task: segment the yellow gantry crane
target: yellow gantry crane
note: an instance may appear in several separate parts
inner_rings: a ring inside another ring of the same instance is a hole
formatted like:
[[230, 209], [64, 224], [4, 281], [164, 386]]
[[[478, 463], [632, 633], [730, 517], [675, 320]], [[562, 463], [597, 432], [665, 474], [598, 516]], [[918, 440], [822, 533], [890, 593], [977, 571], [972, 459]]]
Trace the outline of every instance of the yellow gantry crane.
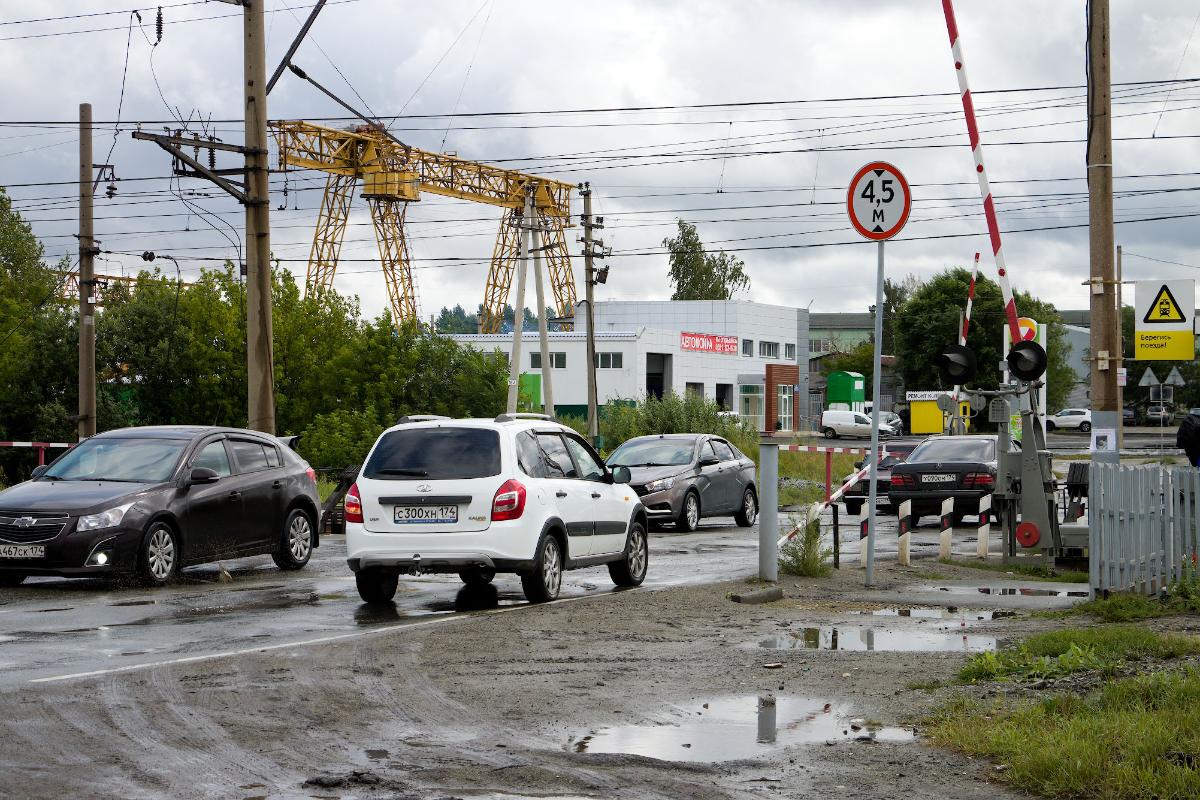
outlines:
[[[533, 225], [541, 229], [542, 247], [540, 255], [545, 258], [557, 313], [563, 317], [573, 316], [577, 293], [564, 229], [570, 224], [570, 196], [574, 185], [403, 145], [375, 126], [366, 125], [352, 130], [335, 129], [301, 121], [283, 121], [270, 123], [278, 145], [280, 168], [314, 169], [328, 173], [308, 265], [306, 293], [332, 287], [355, 187], [362, 180], [362, 194], [368, 201], [395, 324], [417, 321], [418, 314], [404, 222], [408, 203], [418, 201], [425, 192], [503, 207], [503, 214], [487, 280], [479, 323], [481, 333], [499, 333], [520, 249], [521, 231]], [[527, 188], [533, 184], [534, 220], [522, 220]], [[524, 311], [517, 309], [515, 323], [519, 325]]]

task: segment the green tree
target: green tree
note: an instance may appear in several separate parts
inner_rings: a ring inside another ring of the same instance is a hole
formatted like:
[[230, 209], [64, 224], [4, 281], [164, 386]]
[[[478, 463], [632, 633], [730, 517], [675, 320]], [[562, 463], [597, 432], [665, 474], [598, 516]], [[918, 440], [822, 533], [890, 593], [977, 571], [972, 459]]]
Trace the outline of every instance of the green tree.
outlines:
[[730, 300], [736, 292], [750, 288], [750, 280], [744, 270], [744, 263], [738, 258], [723, 251], [707, 252], [700, 239], [695, 226], [679, 219], [677, 236], [664, 238], [663, 243], [669, 254], [669, 278], [674, 288], [672, 300]]
[[836, 371], [858, 372], [865, 377], [865, 386], [869, 387], [873, 385], [874, 347], [871, 341], [865, 341], [860, 343], [848, 352], [831, 354], [821, 359], [821, 372], [826, 375]]

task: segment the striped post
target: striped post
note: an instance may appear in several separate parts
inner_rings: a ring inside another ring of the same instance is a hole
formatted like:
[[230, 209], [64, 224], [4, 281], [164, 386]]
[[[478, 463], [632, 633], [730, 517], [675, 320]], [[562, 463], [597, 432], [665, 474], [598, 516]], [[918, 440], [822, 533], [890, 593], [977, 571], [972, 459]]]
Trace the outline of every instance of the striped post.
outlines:
[[899, 508], [898, 529], [899, 534], [898, 549], [898, 564], [907, 567], [910, 563], [910, 537], [913, 520], [911, 514], [911, 500], [902, 501]]
[[951, 555], [953, 520], [954, 498], [948, 497], [942, 500], [940, 521], [941, 527], [939, 546], [939, 559], [949, 559]]
[[983, 158], [982, 146], [967, 77], [960, 39], [955, 18], [952, 0], [942, 0], [943, 7], [971, 146], [987, 225], [1003, 297], [1005, 313], [1011, 342], [1015, 344], [1021, 340], [1020, 336], [1017, 311], [1002, 250], [1000, 232]]
[[[969, 330], [980, 257], [980, 252], [975, 252], [973, 266], [963, 320], [962, 327], [959, 333], [959, 345], [965, 347]], [[960, 396], [961, 385], [954, 385], [953, 396], [957, 404]]]
[[977, 549], [977, 556], [982, 559], [987, 559], [989, 552], [989, 547], [991, 520], [991, 506], [992, 496], [988, 494], [979, 499], [979, 519]]

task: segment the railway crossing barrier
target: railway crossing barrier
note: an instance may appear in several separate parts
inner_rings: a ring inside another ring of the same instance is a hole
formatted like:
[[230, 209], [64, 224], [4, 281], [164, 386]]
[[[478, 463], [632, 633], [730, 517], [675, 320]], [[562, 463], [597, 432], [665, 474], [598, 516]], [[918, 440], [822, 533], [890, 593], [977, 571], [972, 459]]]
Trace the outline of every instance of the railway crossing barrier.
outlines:
[[32, 448], [37, 450], [38, 454], [38, 467], [46, 464], [45, 455], [47, 449], [69, 449], [73, 447], [74, 443], [55, 443], [24, 441], [0, 441], [0, 447], [25, 448]]

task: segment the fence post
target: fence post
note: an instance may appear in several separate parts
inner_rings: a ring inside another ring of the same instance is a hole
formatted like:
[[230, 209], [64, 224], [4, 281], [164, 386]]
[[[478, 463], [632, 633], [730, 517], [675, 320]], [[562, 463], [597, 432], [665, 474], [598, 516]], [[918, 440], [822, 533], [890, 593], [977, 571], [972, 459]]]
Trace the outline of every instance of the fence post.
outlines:
[[840, 569], [840, 541], [839, 518], [839, 507], [836, 503], [832, 505], [832, 524], [834, 569]]
[[954, 502], [954, 497], [947, 497], [942, 501], [940, 522], [941, 528], [939, 546], [939, 559], [950, 559], [952, 551], [952, 541]]
[[760, 479], [759, 488], [761, 500], [761, 514], [759, 522], [759, 579], [774, 582], [778, 579], [779, 528], [778, 521], [778, 462], [779, 444], [763, 440], [760, 444]]
[[977, 557], [981, 559], [987, 559], [989, 553], [991, 494], [980, 497], [979, 506], [979, 522], [977, 534]]
[[910, 533], [913, 521], [911, 515], [911, 500], [906, 500], [901, 503], [899, 508], [898, 529], [899, 534], [898, 547], [898, 565], [907, 567], [910, 563]]
[[1095, 465], [1091, 465], [1089, 473], [1088, 500], [1089, 546], [1089, 586], [1093, 599], [1099, 590], [1100, 560], [1100, 549], [1103, 539], [1102, 518], [1102, 487], [1101, 474]]

